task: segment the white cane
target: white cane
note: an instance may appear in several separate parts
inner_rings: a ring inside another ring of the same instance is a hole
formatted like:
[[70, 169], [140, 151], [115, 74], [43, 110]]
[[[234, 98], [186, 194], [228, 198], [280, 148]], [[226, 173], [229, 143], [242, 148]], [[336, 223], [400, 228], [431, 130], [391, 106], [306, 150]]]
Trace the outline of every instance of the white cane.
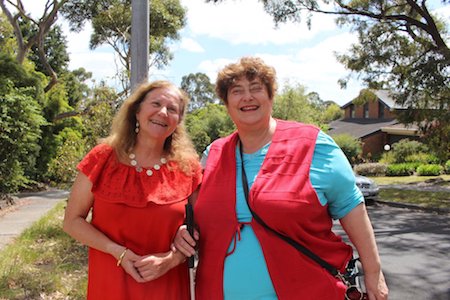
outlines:
[[[192, 255], [192, 256], [188, 258], [189, 276], [190, 284], [190, 298], [191, 300], [195, 300], [195, 291], [194, 260], [194, 255]], [[186, 221], [187, 229], [191, 236], [193, 236], [194, 226], [194, 218], [192, 205], [189, 203], [185, 205], [186, 213]]]

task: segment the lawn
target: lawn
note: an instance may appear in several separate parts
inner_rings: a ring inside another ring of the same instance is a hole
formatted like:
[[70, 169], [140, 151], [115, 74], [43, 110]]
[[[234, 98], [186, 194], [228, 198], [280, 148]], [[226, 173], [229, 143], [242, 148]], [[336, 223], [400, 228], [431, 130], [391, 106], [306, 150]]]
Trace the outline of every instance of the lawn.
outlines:
[[65, 202], [63, 201], [26, 231], [13, 243], [9, 245], [0, 252], [0, 299], [74, 299], [86, 299], [85, 293], [87, 282], [87, 249], [66, 234], [62, 230], [62, 224]]
[[[436, 208], [442, 211], [450, 211], [450, 189], [447, 191], [432, 191], [438, 187], [450, 187], [450, 175], [441, 175], [439, 176], [414, 176], [392, 177], [370, 177], [381, 187], [380, 192], [379, 199], [386, 201], [411, 204], [427, 208]], [[426, 191], [422, 190], [410, 190], [404, 187], [406, 185], [411, 187], [418, 186], [426, 181], [435, 181], [439, 179], [438, 183], [432, 186], [428, 186], [429, 190]], [[402, 188], [397, 188], [391, 187], [393, 185], [402, 185]], [[389, 187], [384, 187], [382, 186], [389, 186]], [[442, 181], [439, 180], [441, 177]]]

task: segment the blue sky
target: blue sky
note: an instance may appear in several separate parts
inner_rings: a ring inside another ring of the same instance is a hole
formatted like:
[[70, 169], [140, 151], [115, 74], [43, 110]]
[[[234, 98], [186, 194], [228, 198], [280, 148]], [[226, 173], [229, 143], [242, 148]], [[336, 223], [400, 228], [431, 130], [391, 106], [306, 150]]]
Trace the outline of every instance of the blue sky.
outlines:
[[[357, 42], [356, 35], [349, 32], [348, 28], [340, 29], [335, 25], [333, 16], [313, 15], [311, 29], [307, 29], [306, 22], [282, 24], [276, 29], [270, 16], [263, 11], [262, 4], [255, 0], [227, 0], [220, 4], [204, 3], [204, 0], [181, 0], [182, 5], [187, 8], [187, 25], [181, 32], [181, 40], [170, 45], [175, 57], [164, 70], [150, 70], [150, 79], [168, 79], [179, 85], [182, 77], [191, 73], [201, 72], [207, 74], [214, 83], [218, 69], [228, 63], [237, 61], [240, 57], [249, 55], [261, 57], [268, 63], [276, 68], [278, 81], [281, 86], [286, 82], [292, 85], [297, 83], [305, 86], [308, 92], [317, 92], [323, 100], [331, 100], [341, 105], [346, 103], [356, 97], [362, 87], [361, 82], [354, 78], [349, 83], [347, 89], [341, 89], [336, 81], [350, 73], [335, 60], [334, 52], [345, 53], [352, 43]], [[93, 52], [88, 49], [91, 28], [88, 23], [83, 32], [75, 34], [68, 31], [67, 26], [63, 24], [63, 28], [68, 36], [68, 46], [71, 60], [70, 69], [82, 67], [92, 72], [96, 81], [105, 80], [112, 85], [118, 84], [114, 81], [116, 62], [112, 48], [105, 46], [100, 47]], [[44, 0], [24, 0], [26, 11], [38, 12]], [[450, 4], [439, 9], [438, 13], [450, 20]]]

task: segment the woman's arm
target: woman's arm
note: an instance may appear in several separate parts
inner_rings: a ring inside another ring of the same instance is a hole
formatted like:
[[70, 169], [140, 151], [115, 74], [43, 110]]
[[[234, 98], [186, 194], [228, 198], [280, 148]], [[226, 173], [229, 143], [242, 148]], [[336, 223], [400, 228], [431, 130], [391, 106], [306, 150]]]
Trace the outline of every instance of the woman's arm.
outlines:
[[388, 290], [383, 273], [381, 269], [381, 264], [379, 255], [372, 226], [364, 204], [360, 204], [352, 210], [340, 220], [340, 223], [358, 252], [364, 273], [366, 289], [370, 300], [386, 300], [388, 295]]
[[[63, 224], [63, 230], [75, 239], [88, 246], [109, 254], [113, 256], [117, 261], [126, 248], [114, 242], [88, 222], [86, 219], [91, 208], [92, 208], [94, 199], [92, 192], [91, 193], [92, 184], [87, 176], [80, 172], [79, 173], [73, 185], [66, 209]], [[129, 274], [138, 282], [144, 282], [134, 267], [133, 263], [140, 258], [129, 249], [122, 258], [121, 265], [125, 270]]]

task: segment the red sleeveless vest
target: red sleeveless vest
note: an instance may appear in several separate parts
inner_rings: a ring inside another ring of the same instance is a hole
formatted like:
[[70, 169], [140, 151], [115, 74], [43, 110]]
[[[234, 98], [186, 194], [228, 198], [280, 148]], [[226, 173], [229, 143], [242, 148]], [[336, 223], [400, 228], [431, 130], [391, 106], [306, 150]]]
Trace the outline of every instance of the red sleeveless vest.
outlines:
[[[319, 130], [315, 127], [298, 123], [277, 120], [277, 127], [267, 154], [256, 179], [250, 190], [250, 206], [269, 226], [303, 244], [326, 261], [342, 270], [352, 255], [352, 248], [344, 243], [341, 238], [331, 231], [332, 220], [328, 213], [327, 208], [321, 205], [309, 179], [309, 173], [316, 140]], [[223, 275], [225, 255], [239, 224], [236, 215], [236, 163], [235, 150], [238, 137], [235, 133], [227, 137], [217, 140], [211, 145], [200, 192], [195, 205], [195, 218], [200, 230], [199, 253], [199, 263], [196, 274], [196, 298], [210, 300], [223, 299]], [[344, 300], [345, 286], [316, 263], [253, 220], [251, 224], [261, 245], [270, 275], [278, 298], [284, 299]]]

